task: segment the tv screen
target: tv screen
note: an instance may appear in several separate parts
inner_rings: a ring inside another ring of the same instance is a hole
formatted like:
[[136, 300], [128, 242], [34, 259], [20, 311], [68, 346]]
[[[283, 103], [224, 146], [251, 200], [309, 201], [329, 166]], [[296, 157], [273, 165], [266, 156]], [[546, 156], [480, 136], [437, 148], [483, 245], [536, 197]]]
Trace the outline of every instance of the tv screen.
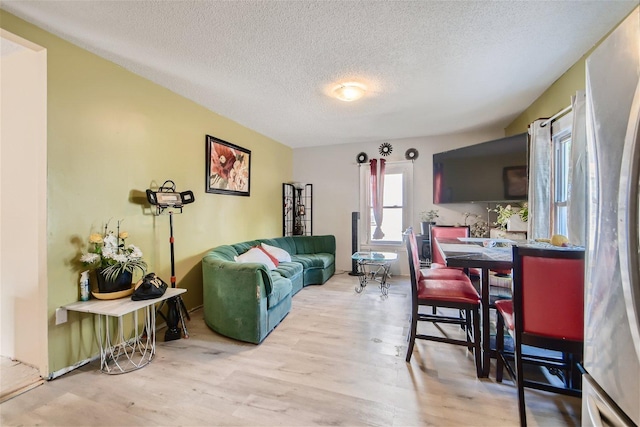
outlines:
[[528, 140], [526, 133], [439, 153], [433, 155], [433, 204], [480, 202], [495, 202], [515, 200], [526, 200], [528, 193]]

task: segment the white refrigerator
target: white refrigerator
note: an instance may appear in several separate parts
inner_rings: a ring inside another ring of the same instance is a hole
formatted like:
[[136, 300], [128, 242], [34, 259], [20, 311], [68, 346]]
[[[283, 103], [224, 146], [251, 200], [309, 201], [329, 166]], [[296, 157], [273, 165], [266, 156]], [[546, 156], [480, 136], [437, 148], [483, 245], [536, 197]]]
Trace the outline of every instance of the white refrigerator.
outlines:
[[637, 7], [586, 60], [588, 185], [588, 229], [585, 292], [585, 344], [582, 407], [582, 425], [636, 426], [640, 424], [640, 199], [640, 15]]

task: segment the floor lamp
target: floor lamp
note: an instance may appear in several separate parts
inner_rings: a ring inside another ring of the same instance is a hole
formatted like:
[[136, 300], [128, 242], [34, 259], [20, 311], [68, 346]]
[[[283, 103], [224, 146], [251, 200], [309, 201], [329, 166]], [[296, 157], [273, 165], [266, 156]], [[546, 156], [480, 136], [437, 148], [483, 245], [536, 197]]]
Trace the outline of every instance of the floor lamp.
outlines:
[[[147, 198], [150, 204], [156, 207], [155, 215], [169, 215], [170, 236], [171, 287], [175, 289], [176, 285], [174, 249], [173, 220], [173, 214], [181, 214], [184, 205], [195, 202], [193, 191], [175, 192], [175, 183], [168, 179], [156, 192], [150, 189], [146, 190]], [[185, 317], [190, 320], [186, 307], [180, 295], [162, 302], [157, 311], [167, 324], [167, 329], [165, 333], [165, 341], [175, 340], [181, 338], [181, 332], [178, 326], [178, 321], [182, 326], [182, 332], [185, 338], [189, 337], [185, 322]], [[168, 309], [166, 317], [161, 310], [166, 302]]]

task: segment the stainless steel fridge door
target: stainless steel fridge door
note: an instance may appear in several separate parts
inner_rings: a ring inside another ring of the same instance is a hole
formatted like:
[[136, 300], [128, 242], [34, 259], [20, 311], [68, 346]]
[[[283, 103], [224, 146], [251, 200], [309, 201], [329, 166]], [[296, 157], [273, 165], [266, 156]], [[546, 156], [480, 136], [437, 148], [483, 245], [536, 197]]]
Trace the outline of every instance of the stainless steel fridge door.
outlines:
[[630, 330], [637, 356], [640, 360], [640, 80], [636, 88], [628, 124], [622, 161], [618, 209], [618, 221], [619, 249], [622, 284]]
[[582, 426], [605, 427], [635, 427], [632, 422], [600, 388], [589, 375], [583, 375], [582, 403], [582, 416], [581, 420]]
[[[635, 122], [636, 117], [630, 118], [640, 74], [640, 16], [637, 8], [587, 59], [587, 127], [589, 188], [587, 253], [585, 291], [585, 344], [584, 367], [608, 397], [618, 405], [635, 424], [640, 424], [640, 360], [637, 353], [637, 343], [634, 339], [634, 324], [637, 320], [637, 301], [629, 300], [627, 295], [635, 293], [637, 299], [637, 275], [630, 269], [637, 268], [637, 253], [630, 252], [621, 255], [620, 248], [628, 252], [629, 244], [637, 246], [637, 222], [629, 223], [638, 207], [637, 197], [629, 201], [629, 191], [637, 193], [638, 179], [628, 175], [622, 178], [622, 169], [629, 163], [625, 153], [625, 141], [630, 120]], [[621, 180], [629, 184], [626, 189], [621, 186]], [[624, 173], [633, 175], [633, 166]], [[627, 224], [620, 223], [621, 215]]]

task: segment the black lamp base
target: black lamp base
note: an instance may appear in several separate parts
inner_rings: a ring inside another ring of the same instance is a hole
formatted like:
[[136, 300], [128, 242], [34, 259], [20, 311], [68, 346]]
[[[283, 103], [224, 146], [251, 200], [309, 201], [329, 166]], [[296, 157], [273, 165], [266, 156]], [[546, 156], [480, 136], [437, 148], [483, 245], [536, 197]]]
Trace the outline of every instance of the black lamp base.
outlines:
[[167, 304], [168, 308], [166, 319], [167, 327], [165, 334], [165, 341], [169, 341], [174, 340], [181, 339], [181, 332], [178, 326], [178, 312], [177, 301], [175, 297], [167, 300]]

